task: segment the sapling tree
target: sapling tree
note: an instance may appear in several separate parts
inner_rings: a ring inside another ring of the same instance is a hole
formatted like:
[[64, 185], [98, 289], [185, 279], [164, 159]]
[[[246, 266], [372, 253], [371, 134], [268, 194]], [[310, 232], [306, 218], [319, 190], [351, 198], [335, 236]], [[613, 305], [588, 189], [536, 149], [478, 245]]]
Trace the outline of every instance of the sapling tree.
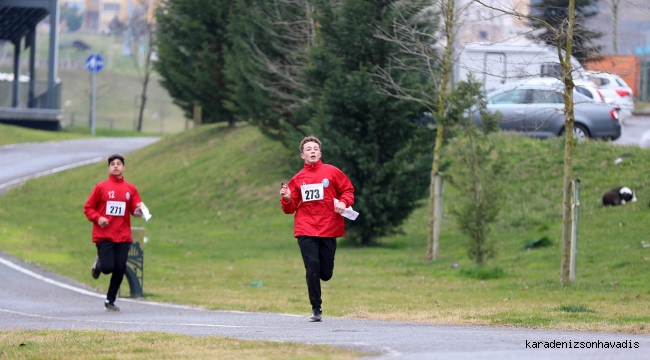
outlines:
[[462, 233], [468, 236], [470, 240], [467, 245], [467, 256], [481, 266], [496, 254], [493, 245], [488, 240], [488, 235], [504, 203], [504, 193], [500, 179], [503, 168], [502, 162], [495, 148], [490, 134], [498, 130], [499, 113], [487, 112], [485, 99], [481, 90], [481, 84], [471, 79], [467, 82], [459, 82], [449, 96], [448, 110], [450, 117], [456, 119], [462, 130], [450, 146], [449, 158], [453, 162], [446, 175], [451, 185], [457, 189], [459, 194], [453, 203], [451, 211]]

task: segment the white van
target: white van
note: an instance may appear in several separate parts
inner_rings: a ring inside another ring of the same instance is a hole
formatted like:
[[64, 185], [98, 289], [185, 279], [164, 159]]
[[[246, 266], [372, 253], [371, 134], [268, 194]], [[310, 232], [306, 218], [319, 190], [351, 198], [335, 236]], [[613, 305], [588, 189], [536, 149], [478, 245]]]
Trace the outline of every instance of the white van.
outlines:
[[[483, 90], [488, 92], [504, 84], [528, 78], [548, 76], [559, 77], [561, 68], [557, 48], [533, 43], [511, 42], [513, 43], [470, 43], [464, 46], [459, 53], [458, 60], [455, 65], [454, 78], [455, 82], [468, 80], [470, 74], [473, 74], [475, 79], [483, 83]], [[580, 78], [584, 70], [582, 66], [575, 58], [571, 57], [571, 61], [576, 74], [574, 78]]]

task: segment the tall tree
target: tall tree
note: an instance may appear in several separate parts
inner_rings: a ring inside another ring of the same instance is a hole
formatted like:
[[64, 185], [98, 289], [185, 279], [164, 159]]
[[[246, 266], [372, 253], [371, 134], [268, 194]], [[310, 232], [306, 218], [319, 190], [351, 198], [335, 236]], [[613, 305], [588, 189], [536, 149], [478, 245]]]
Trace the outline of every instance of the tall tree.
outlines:
[[226, 53], [229, 43], [225, 32], [230, 20], [229, 15], [233, 0], [215, 0], [211, 1], [195, 0], [162, 0], [156, 12], [157, 31], [156, 44], [158, 61], [154, 62], [154, 68], [162, 77], [161, 84], [169, 93], [173, 100], [184, 112], [187, 118], [192, 118], [194, 106], [197, 102], [202, 107], [203, 123], [227, 122], [231, 126], [235, 126], [235, 116], [223, 104], [230, 96], [224, 72]]
[[154, 0], [139, 0], [133, 10], [129, 22], [130, 33], [133, 39], [131, 53], [138, 76], [138, 78], [142, 86], [140, 96], [140, 100], [136, 130], [142, 131], [144, 113], [147, 101], [147, 90], [151, 73], [153, 69], [151, 59], [153, 53], [155, 48], [156, 31], [154, 17]]
[[603, 34], [592, 30], [585, 27], [588, 19], [592, 18], [598, 14], [598, 4], [599, 0], [539, 0], [531, 4], [531, 11], [530, 24], [535, 30], [528, 36], [533, 39], [538, 39], [549, 45], [567, 48], [567, 36], [558, 37], [556, 30], [566, 28], [566, 24], [570, 16], [570, 3], [574, 3], [574, 9], [573, 34], [570, 41], [573, 43], [571, 55], [581, 62], [600, 51], [600, 46], [593, 44], [593, 40], [600, 38]]
[[60, 17], [61, 21], [65, 21], [68, 31], [71, 32], [77, 31], [81, 27], [83, 19], [83, 15], [80, 10], [78, 6], [73, 4], [68, 3], [61, 7], [61, 12]]
[[612, 20], [612, 42], [614, 54], [618, 55], [619, 51], [618, 50], [618, 23], [620, 12], [619, 12], [621, 0], [605, 0], [605, 2], [611, 12]]
[[[429, 227], [426, 260], [437, 259], [439, 245], [438, 236], [435, 230], [441, 220], [435, 216], [435, 211], [442, 199], [436, 196], [434, 191], [435, 177], [441, 169], [440, 165], [443, 142], [443, 135], [447, 127], [453, 124], [448, 115], [448, 95], [451, 90], [453, 55], [453, 45], [455, 41], [461, 15], [467, 6], [457, 6], [455, 0], [403, 0], [394, 5], [394, 14], [391, 26], [387, 29], [379, 29], [376, 36], [392, 44], [395, 49], [385, 67], [378, 67], [374, 77], [387, 95], [401, 99], [418, 103], [434, 115], [436, 126], [436, 134], [429, 188]], [[423, 81], [414, 83], [404, 74], [417, 75]]]
[[[309, 66], [304, 73], [311, 101], [301, 108], [297, 116], [309, 117], [312, 133], [323, 139], [323, 159], [341, 168], [351, 179], [355, 187], [355, 209], [362, 213], [355, 221], [348, 224], [348, 237], [362, 244], [370, 244], [379, 237], [396, 232], [427, 192], [435, 130], [417, 124], [414, 118], [423, 108], [417, 103], [394, 98], [382, 93], [382, 89], [372, 81], [371, 73], [378, 67], [384, 68], [395, 45], [373, 36], [377, 28], [385, 28], [391, 24], [391, 0], [342, 0], [339, 6], [330, 1], [322, 0], [316, 3], [317, 32], [315, 45], [310, 49]], [[410, 81], [419, 82], [419, 76], [412, 76]]]
[[564, 109], [565, 117], [564, 121], [565, 135], [563, 178], [563, 193], [562, 212], [563, 216], [562, 227], [562, 241], [560, 273], [560, 282], [564, 284], [570, 281], [570, 248], [572, 224], [571, 211], [571, 204], [573, 176], [573, 164], [575, 142], [574, 133], [575, 123], [574, 90], [575, 86], [573, 76], [574, 71], [570, 54], [574, 54], [573, 43], [575, 36], [574, 30], [577, 25], [576, 14], [576, 4], [585, 0], [567, 0], [566, 17], [559, 23], [550, 23], [532, 14], [523, 14], [515, 9], [496, 8], [481, 0], [473, 0], [477, 3], [488, 8], [521, 18], [526, 18], [533, 22], [542, 24], [548, 35], [549, 42], [554, 44], [558, 51], [558, 59], [561, 66], [560, 79], [564, 85]]
[[307, 64], [307, 51], [314, 42], [315, 35], [312, 16], [313, 12], [312, 0], [235, 0], [228, 30], [229, 41], [232, 45], [226, 59], [226, 76], [232, 90], [232, 98], [226, 105], [240, 120], [250, 122], [260, 127], [263, 133], [280, 140], [288, 146], [293, 146], [296, 133], [301, 134], [301, 124], [293, 117], [293, 112], [309, 99], [306, 93], [306, 87], [299, 75]]

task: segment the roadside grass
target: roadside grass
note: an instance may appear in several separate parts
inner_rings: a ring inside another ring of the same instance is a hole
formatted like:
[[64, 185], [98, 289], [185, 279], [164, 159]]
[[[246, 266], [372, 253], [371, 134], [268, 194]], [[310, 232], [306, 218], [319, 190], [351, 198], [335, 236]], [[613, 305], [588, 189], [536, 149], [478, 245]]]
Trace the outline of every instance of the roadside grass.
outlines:
[[61, 132], [57, 132], [37, 130], [17, 126], [2, 124], [0, 124], [0, 146], [4, 145], [20, 143], [51, 141], [73, 139], [87, 137], [77, 133]]
[[[582, 180], [577, 284], [562, 286], [559, 282], [560, 261], [563, 139], [535, 140], [503, 133], [495, 136], [500, 154], [507, 164], [506, 203], [490, 236], [499, 255], [480, 270], [465, 256], [467, 239], [448, 215], [443, 217], [439, 260], [425, 261], [427, 234], [426, 199], [405, 223], [402, 234], [380, 239], [375, 246], [357, 247], [340, 238], [333, 280], [323, 283], [323, 316], [409, 321], [638, 333], [650, 333], [650, 250], [641, 246], [649, 231], [649, 200], [650, 152], [636, 147], [621, 147], [594, 140], [576, 144], [574, 175]], [[258, 129], [248, 125], [232, 129], [216, 125], [206, 125], [166, 138], [127, 157], [126, 179], [136, 185], [154, 217], [147, 223], [134, 217], [132, 226], [145, 226], [149, 240], [145, 246], [145, 271], [144, 292], [147, 300], [189, 304], [211, 309], [308, 314], [310, 309], [306, 292], [303, 263], [292, 231], [293, 217], [281, 212], [278, 196], [280, 182], [286, 182], [302, 166], [298, 156], [261, 135]], [[81, 209], [94, 184], [107, 177], [105, 164], [95, 164], [30, 181], [0, 197], [0, 249], [106, 292], [107, 277], [92, 281], [88, 271], [96, 252], [90, 240], [91, 227]], [[630, 186], [640, 201], [620, 207], [602, 207], [601, 195], [616, 186]], [[445, 186], [444, 215], [459, 195], [452, 186]], [[547, 237], [552, 246], [525, 248], [526, 242]], [[581, 305], [590, 311], [565, 311], [561, 306]], [[461, 272], [489, 274], [487, 280], [465, 275]], [[327, 147], [325, 143], [323, 159], [327, 162]]]
[[[0, 124], [0, 146], [13, 144], [33, 142], [58, 141], [91, 137], [90, 132], [90, 128], [77, 126], [64, 129], [61, 131], [48, 131], [31, 129], [12, 125]], [[165, 136], [165, 134], [157, 133], [140, 132], [128, 130], [119, 130], [100, 128], [96, 128], [96, 137], [130, 137], [153, 136]]]
[[316, 360], [335, 359], [355, 359], [364, 354], [347, 349], [324, 345], [310, 345], [286, 342], [270, 342], [241, 340], [206, 336], [200, 337], [151, 332], [84, 331], [80, 330], [60, 331], [50, 330], [0, 330], [0, 358], [21, 359], [174, 359], [308, 359]]
[[[141, 132], [130, 130], [121, 130], [106, 128], [102, 128], [96, 127], [96, 136], [101, 137], [143, 137], [152, 136], [161, 137], [167, 135], [163, 133], [149, 132]], [[68, 133], [73, 133], [77, 134], [86, 135], [86, 137], [90, 137], [91, 130], [89, 127], [79, 126], [72, 126], [74, 127], [69, 127], [63, 130], [63, 132]]]

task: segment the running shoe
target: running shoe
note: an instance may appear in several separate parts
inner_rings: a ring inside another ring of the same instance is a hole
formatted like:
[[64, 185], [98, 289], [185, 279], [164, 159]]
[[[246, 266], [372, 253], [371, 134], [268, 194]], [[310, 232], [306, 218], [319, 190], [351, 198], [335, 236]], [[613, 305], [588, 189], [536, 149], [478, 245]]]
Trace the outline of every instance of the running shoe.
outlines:
[[111, 311], [115, 311], [116, 312], [120, 311], [120, 308], [117, 306], [112, 302], [105, 302], [105, 306], [107, 310]]
[[97, 255], [96, 258], [92, 267], [91, 268], [91, 274], [94, 279], [98, 279], [101, 273], [99, 269], [99, 259]]
[[313, 309], [312, 314], [310, 318], [310, 322], [320, 322], [322, 319], [322, 311], [319, 307], [318, 309]]

